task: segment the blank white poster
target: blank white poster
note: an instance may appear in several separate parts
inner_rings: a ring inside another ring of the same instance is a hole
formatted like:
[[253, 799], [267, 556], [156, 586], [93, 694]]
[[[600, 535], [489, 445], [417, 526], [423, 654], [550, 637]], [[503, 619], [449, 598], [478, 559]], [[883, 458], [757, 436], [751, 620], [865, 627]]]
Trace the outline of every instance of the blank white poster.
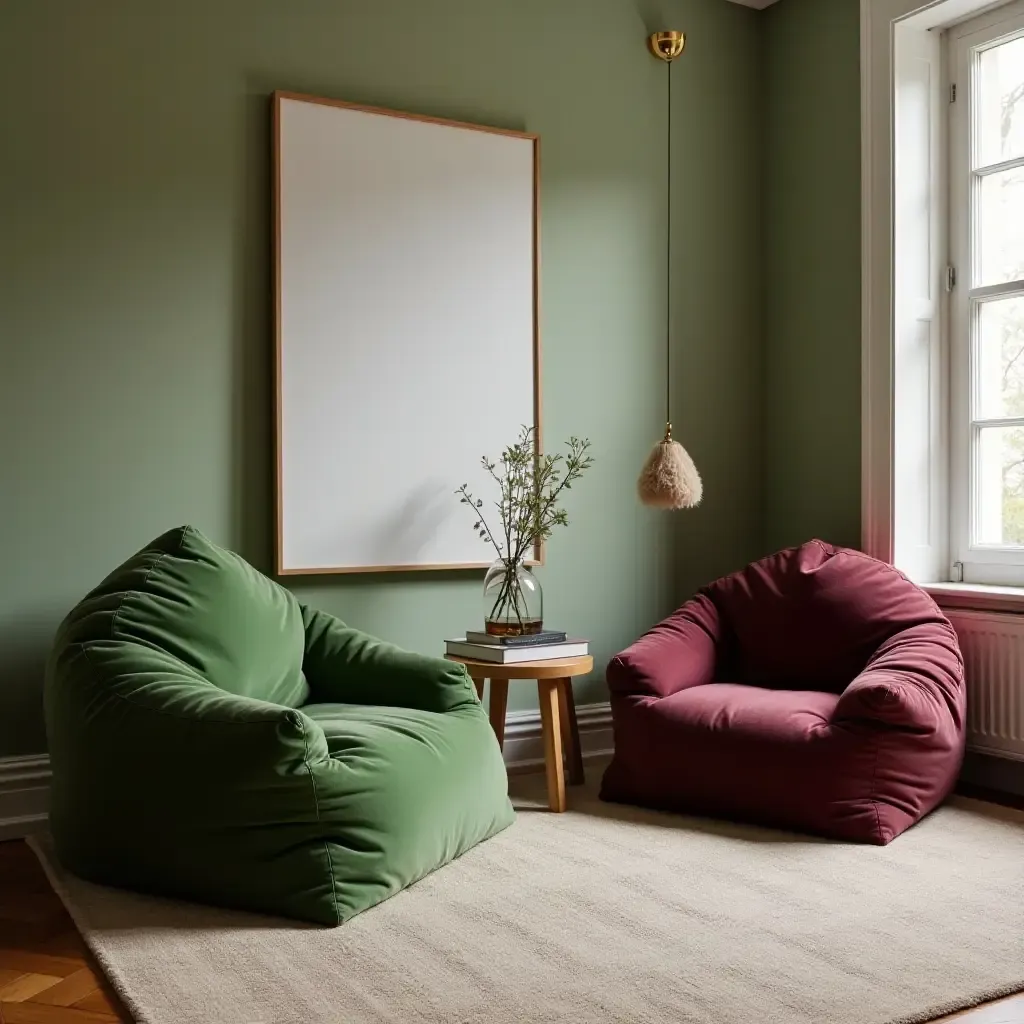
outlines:
[[284, 574], [465, 567], [490, 563], [495, 553], [475, 535], [471, 513], [452, 492], [466, 482], [490, 505], [498, 491], [479, 464], [484, 453], [494, 458], [539, 416], [537, 321], [536, 137], [425, 119], [284, 94], [275, 95], [277, 287], [278, 572]]

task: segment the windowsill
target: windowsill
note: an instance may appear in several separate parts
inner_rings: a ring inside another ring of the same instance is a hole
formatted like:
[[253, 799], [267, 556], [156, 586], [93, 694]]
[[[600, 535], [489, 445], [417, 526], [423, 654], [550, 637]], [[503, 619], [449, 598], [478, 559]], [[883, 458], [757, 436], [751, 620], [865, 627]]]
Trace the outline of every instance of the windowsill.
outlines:
[[1024, 614], [1024, 587], [1002, 586], [945, 582], [922, 584], [923, 589], [930, 594], [941, 607], [1004, 612]]

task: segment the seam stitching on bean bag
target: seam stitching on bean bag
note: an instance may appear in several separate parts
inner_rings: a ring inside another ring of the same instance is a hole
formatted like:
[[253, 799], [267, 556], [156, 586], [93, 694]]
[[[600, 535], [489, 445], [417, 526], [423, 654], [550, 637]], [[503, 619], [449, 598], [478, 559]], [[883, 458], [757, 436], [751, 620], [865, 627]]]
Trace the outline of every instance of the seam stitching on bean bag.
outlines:
[[[318, 826], [322, 826], [322, 822], [314, 773], [309, 762], [309, 753], [306, 732], [301, 715], [295, 714], [295, 722], [299, 727], [302, 735], [304, 747], [304, 763], [309, 775], [313, 794], [314, 804]], [[325, 836], [323, 842], [327, 861], [336, 920], [336, 924], [341, 925], [341, 917], [337, 897], [337, 889], [329, 843]]]
[[877, 737], [875, 747], [875, 755], [872, 773], [871, 783], [869, 793], [869, 799], [873, 809], [876, 820], [876, 827], [879, 838], [884, 846], [885, 838], [882, 828], [876, 795], [877, 770], [880, 757], [881, 741], [881, 737]]
[[[123, 607], [128, 598], [138, 593], [138, 588], [126, 591], [118, 605], [111, 622], [111, 638], [116, 640], [117, 621]], [[153, 573], [159, 566], [169, 552], [162, 552], [149, 568], [142, 582], [141, 587], [144, 587]], [[181, 532], [179, 540], [179, 547], [183, 543], [185, 535], [192, 527], [185, 527]]]

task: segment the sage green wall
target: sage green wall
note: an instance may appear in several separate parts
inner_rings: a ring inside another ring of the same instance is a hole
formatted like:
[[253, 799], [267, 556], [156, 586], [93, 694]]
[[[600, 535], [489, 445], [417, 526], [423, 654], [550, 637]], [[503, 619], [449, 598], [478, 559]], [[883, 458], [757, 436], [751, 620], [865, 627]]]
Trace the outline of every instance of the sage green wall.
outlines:
[[817, 536], [843, 545], [860, 545], [860, 197], [859, 0], [782, 0], [763, 12], [764, 80], [764, 201], [765, 369], [764, 550], [770, 551]]
[[[548, 440], [576, 433], [592, 437], [597, 466], [572, 495], [570, 529], [553, 539], [543, 577], [550, 621], [592, 638], [599, 665], [699, 583], [743, 563], [759, 546], [760, 347], [759, 15], [721, 0], [319, 0], [24, 0], [0, 4], [0, 700], [0, 756], [43, 750], [40, 692], [42, 664], [53, 630], [68, 608], [105, 573], [156, 533], [189, 521], [266, 569], [271, 555], [269, 92], [290, 89], [535, 131], [542, 135], [543, 389]], [[664, 70], [644, 50], [649, 28], [685, 27], [690, 46], [676, 73], [677, 429], [705, 475], [703, 508], [676, 518], [637, 507], [633, 481], [661, 427], [664, 210]], [[326, 579], [294, 586], [303, 598], [412, 648], [431, 652], [477, 617], [481, 574]], [[602, 699], [598, 676], [580, 684], [579, 700]], [[359, 438], [339, 439], [338, 463]]]

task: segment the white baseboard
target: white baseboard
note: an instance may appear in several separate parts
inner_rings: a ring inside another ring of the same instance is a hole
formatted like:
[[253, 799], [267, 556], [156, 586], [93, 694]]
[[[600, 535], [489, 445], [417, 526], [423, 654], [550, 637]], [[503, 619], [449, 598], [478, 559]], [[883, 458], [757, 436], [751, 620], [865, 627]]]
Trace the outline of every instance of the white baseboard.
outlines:
[[[544, 760], [544, 753], [539, 710], [510, 712], [506, 718], [504, 753], [506, 764], [511, 770], [522, 771], [540, 767]], [[613, 748], [613, 741], [610, 706], [608, 702], [576, 706], [582, 753], [585, 759], [611, 755]]]
[[[46, 824], [51, 773], [48, 754], [0, 758], [0, 841], [18, 838], [39, 831]], [[507, 766], [514, 771], [527, 771], [543, 766], [544, 756], [539, 710], [511, 712], [506, 719], [504, 755]], [[582, 752], [585, 759], [609, 755], [613, 748], [610, 705], [605, 702], [576, 707]]]
[[21, 837], [37, 831], [46, 824], [50, 779], [51, 775], [48, 754], [0, 758], [0, 841]]

